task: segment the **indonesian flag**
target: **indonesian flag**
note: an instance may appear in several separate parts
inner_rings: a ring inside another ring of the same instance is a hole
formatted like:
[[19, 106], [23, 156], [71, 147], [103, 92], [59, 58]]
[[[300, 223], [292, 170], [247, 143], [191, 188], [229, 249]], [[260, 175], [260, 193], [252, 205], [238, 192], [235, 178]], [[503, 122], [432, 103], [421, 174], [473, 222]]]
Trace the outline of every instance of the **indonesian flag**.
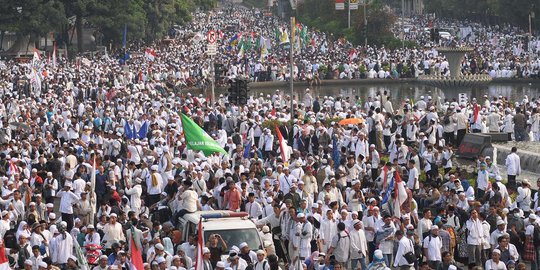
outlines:
[[130, 247], [131, 253], [131, 261], [130, 270], [144, 270], [144, 266], [142, 258], [141, 248], [137, 246], [135, 242], [134, 235], [135, 231], [133, 226], [131, 229], [131, 243]]
[[203, 261], [203, 237], [202, 222], [202, 218], [199, 222], [198, 227], [198, 237], [197, 248], [196, 259], [195, 270], [203, 270], [204, 266]]
[[157, 55], [154, 50], [150, 49], [146, 49], [145, 52], [145, 56], [147, 60], [152, 62], [156, 59], [155, 58]]
[[403, 182], [398, 171], [396, 171], [395, 174], [395, 185], [394, 189], [395, 193], [394, 206], [394, 213], [393, 213], [395, 217], [401, 217], [401, 206], [407, 199], [407, 192], [405, 186], [405, 182]]
[[56, 68], [56, 43], [55, 44], [53, 48], [52, 59], [52, 64], [53, 68]]
[[289, 145], [288, 147], [287, 142], [287, 141], [283, 139], [283, 137], [278, 127], [276, 125], [276, 130], [279, 141], [281, 155], [283, 162], [287, 164], [290, 157]]
[[11, 270], [10, 266], [9, 265], [9, 261], [7, 258], [4, 243], [2, 239], [0, 239], [0, 270]]
[[37, 70], [41, 70], [42, 65], [41, 60], [41, 58], [39, 52], [35, 47], [34, 49], [32, 63], [32, 67]]
[[476, 123], [478, 119], [479, 111], [479, 105], [476, 103], [474, 103], [474, 110], [473, 119], [473, 123]]
[[357, 50], [354, 48], [352, 48], [349, 52], [349, 60], [352, 61], [356, 59], [357, 57]]

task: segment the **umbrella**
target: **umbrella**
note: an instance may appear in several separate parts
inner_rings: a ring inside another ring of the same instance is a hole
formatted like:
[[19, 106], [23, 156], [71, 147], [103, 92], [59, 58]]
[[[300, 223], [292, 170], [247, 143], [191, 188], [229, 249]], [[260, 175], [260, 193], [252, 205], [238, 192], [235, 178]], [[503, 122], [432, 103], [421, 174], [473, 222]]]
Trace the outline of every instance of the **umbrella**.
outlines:
[[344, 119], [339, 122], [340, 125], [348, 125], [350, 124], [355, 125], [364, 123], [364, 119], [360, 118], [346, 118], [348, 119]]

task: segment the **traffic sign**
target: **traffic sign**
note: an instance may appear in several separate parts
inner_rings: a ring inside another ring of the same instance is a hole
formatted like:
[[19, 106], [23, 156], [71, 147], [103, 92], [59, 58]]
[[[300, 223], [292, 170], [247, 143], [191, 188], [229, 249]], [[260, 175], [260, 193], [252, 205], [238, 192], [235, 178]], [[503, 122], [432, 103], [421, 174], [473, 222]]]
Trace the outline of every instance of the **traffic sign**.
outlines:
[[217, 45], [214, 43], [210, 44], [208, 44], [207, 47], [207, 55], [212, 56], [216, 55], [217, 53]]
[[207, 41], [212, 44], [214, 44], [216, 42], [217, 38], [217, 34], [214, 30], [210, 30], [209, 32], [208, 30], [207, 37]]

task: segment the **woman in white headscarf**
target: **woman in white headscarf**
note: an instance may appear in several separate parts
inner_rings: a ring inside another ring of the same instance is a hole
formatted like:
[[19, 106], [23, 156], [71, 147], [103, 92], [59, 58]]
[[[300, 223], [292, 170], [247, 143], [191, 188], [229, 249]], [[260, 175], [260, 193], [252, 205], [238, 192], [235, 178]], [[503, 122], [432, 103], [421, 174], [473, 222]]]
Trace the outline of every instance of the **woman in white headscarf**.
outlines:
[[28, 225], [26, 221], [21, 221], [17, 229], [16, 235], [16, 239], [19, 239], [19, 236], [25, 232], [29, 235], [31, 235], [31, 231], [29, 230]]

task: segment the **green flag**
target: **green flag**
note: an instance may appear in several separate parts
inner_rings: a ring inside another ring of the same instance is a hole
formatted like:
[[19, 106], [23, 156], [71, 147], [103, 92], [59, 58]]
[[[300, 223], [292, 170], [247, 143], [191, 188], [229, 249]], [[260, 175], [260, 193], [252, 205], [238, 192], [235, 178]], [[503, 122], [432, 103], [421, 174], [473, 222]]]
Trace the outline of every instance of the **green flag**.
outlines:
[[207, 156], [208, 156], [216, 152], [227, 154], [227, 152], [213, 139], [199, 126], [189, 117], [182, 113], [181, 116], [184, 134], [188, 149], [196, 150], [200, 150]]
[[245, 49], [247, 50], [251, 50], [252, 44], [252, 40], [251, 36], [248, 36], [247, 38], [246, 47]]

